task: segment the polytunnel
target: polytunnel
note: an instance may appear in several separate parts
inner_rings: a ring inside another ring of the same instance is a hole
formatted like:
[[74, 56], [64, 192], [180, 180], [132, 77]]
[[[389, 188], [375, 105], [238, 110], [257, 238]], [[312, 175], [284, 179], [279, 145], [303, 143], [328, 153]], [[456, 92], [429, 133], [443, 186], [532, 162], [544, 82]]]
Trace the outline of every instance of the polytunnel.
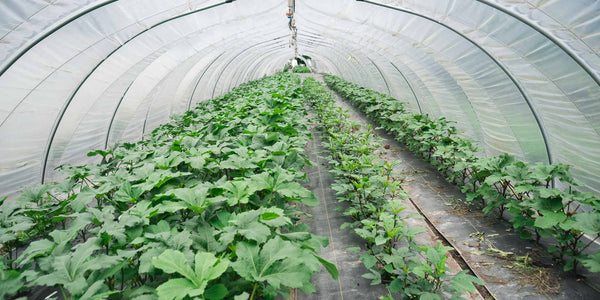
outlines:
[[[32, 186], [60, 181], [67, 177], [56, 169], [64, 165], [98, 164], [102, 158], [86, 155], [93, 150], [110, 150], [119, 144], [145, 140], [155, 129], [210, 99], [224, 99], [239, 86], [286, 70], [291, 61], [307, 64], [314, 74], [328, 74], [399, 100], [407, 112], [455, 122], [462, 138], [470, 139], [478, 148], [477, 157], [496, 157], [505, 153], [528, 164], [567, 164], [577, 186], [553, 178], [546, 187], [587, 193], [591, 199], [600, 195], [600, 2], [595, 0], [385, 0], [378, 1], [322, 0], [229, 0], [223, 1], [161, 0], [7, 0], [0, 3], [0, 199], [6, 196], [8, 204]], [[595, 212], [600, 200], [572, 203], [566, 195], [560, 199], [568, 206], [585, 207], [584, 211]], [[593, 219], [572, 232], [600, 231], [600, 219]], [[539, 236], [567, 221], [560, 218], [532, 231]], [[599, 271], [600, 258], [589, 264], [576, 258], [594, 273]], [[595, 245], [595, 234], [585, 233], [586, 244]], [[545, 217], [551, 214], [537, 211], [523, 215]]]

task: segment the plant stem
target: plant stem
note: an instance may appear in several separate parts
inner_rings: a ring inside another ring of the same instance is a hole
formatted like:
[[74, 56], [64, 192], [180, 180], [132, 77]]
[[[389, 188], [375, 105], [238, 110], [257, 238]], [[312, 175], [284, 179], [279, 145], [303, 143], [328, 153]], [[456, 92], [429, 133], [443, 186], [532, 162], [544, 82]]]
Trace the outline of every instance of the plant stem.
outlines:
[[59, 285], [59, 288], [63, 296], [63, 299], [67, 300], [68, 299], [62, 285]]
[[255, 283], [250, 297], [250, 300], [253, 300], [257, 289], [258, 287], [258, 283]]

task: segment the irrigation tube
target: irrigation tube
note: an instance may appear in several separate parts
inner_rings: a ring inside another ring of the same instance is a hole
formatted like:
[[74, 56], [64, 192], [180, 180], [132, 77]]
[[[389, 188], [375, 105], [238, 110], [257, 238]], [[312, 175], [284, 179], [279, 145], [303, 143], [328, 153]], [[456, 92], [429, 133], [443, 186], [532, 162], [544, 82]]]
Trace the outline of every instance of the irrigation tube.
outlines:
[[373, 5], [402, 12], [428, 20], [444, 27], [460, 36], [472, 44], [485, 54], [508, 76], [524, 99], [533, 115], [542, 136], [547, 154], [549, 164], [553, 164], [553, 161], [549, 145], [547, 133], [542, 125], [541, 120], [531, 101], [525, 92], [521, 85], [508, 69], [490, 53], [474, 41], [459, 31], [443, 23], [425, 15], [401, 8], [395, 7], [366, 0], [355, 0], [358, 2], [362, 2]]
[[45, 148], [41, 173], [41, 183], [43, 184], [45, 180], [45, 175], [47, 166], [47, 162], [53, 141], [55, 137], [56, 133], [64, 115], [70, 104], [79, 90], [87, 80], [96, 70], [100, 65], [125, 45], [142, 34], [170, 21], [217, 7], [234, 1], [236, 0], [226, 0], [226, 1], [212, 5], [179, 15], [163, 20], [141, 31], [118, 46], [105, 57], [99, 61], [83, 79], [76, 88], [61, 109], [58, 117], [53, 125], [50, 136]]

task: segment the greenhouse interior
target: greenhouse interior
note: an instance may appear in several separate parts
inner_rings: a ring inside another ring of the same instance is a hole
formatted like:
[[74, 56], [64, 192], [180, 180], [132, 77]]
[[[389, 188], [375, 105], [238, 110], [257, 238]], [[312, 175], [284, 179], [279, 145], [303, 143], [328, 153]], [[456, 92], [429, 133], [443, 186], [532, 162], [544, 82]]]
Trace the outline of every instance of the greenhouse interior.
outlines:
[[600, 299], [600, 1], [592, 0], [147, 0], [1, 0], [0, 13], [0, 299], [20, 299]]

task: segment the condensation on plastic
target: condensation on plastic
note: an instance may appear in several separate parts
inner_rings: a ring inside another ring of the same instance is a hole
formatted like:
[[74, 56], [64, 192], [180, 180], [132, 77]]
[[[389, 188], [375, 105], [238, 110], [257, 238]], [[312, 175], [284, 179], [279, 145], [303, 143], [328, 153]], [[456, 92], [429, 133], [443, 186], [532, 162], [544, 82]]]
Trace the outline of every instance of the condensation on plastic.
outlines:
[[[39, 183], [46, 150], [53, 127], [58, 128], [50, 146], [46, 171], [47, 179], [58, 179], [53, 169], [62, 163], [79, 164], [96, 160], [85, 155], [88, 151], [118, 142], [140, 139], [175, 113], [181, 113], [197, 103], [225, 93], [240, 84], [279, 71], [294, 52], [288, 46], [287, 1], [240, 0], [197, 13], [192, 12], [222, 1], [157, 0], [139, 1], [135, 0], [105, 1], [78, 0], [61, 2], [8, 0], [0, 3], [0, 68], [6, 67], [15, 58], [20, 57], [0, 78], [0, 195], [10, 195], [26, 184]], [[507, 152], [532, 162], [547, 162], [548, 158], [540, 129], [526, 100], [530, 101], [546, 134], [553, 161], [572, 165], [575, 177], [584, 184], [583, 189], [600, 192], [600, 87], [562, 47], [586, 66], [596, 77], [600, 77], [600, 1], [538, 0], [523, 1], [489, 0], [456, 1], [444, 0], [390, 0], [372, 1], [412, 12], [412, 14], [368, 3], [346, 0], [308, 0], [297, 2], [298, 51], [309, 56], [316, 71], [338, 75], [348, 80], [390, 95], [406, 103], [408, 109], [455, 121], [465, 135], [479, 141], [487, 156]], [[473, 41], [492, 56], [509, 74], [467, 39]], [[510, 79], [510, 74], [522, 88], [525, 98]], [[452, 29], [446, 28], [424, 17], [430, 18]], [[61, 124], [56, 124], [62, 110]], [[513, 16], [493, 7], [498, 6]]]

